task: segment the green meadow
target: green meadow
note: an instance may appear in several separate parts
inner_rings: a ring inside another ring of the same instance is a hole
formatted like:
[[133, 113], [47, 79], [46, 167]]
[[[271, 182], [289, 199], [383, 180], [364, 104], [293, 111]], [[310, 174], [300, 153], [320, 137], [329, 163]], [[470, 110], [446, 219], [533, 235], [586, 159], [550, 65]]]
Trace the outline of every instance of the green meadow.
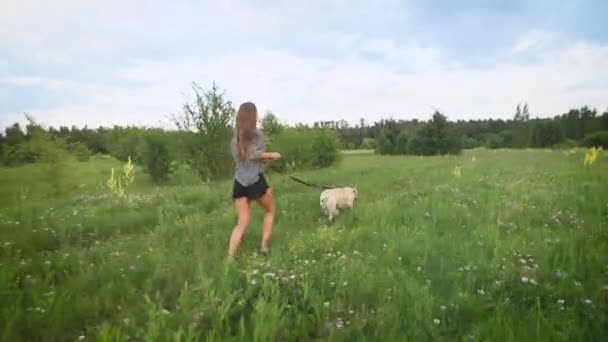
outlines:
[[378, 156], [370, 153], [343, 154], [339, 163], [328, 169], [295, 172], [298, 177], [314, 183], [355, 186], [361, 195], [352, 210], [343, 211], [333, 224], [328, 224], [319, 207], [319, 190], [298, 184], [281, 174], [267, 174], [276, 196], [276, 216], [269, 257], [255, 254], [261, 239], [262, 211], [254, 206], [252, 220], [235, 261], [226, 260], [228, 239], [236, 219], [230, 198], [231, 181], [204, 185], [186, 167], [181, 167], [164, 186], [158, 186], [137, 166], [134, 181], [126, 190], [127, 199], [115, 197], [106, 186], [112, 167], [119, 173], [124, 164], [110, 157], [94, 157], [87, 162], [69, 161], [61, 178], [61, 194], [54, 198], [48, 171], [38, 164], [0, 169], [0, 341], [312, 341], [602, 341], [608, 337], [608, 163], [605, 152], [591, 165], [583, 165], [585, 150], [496, 150], [474, 149], [453, 157]]

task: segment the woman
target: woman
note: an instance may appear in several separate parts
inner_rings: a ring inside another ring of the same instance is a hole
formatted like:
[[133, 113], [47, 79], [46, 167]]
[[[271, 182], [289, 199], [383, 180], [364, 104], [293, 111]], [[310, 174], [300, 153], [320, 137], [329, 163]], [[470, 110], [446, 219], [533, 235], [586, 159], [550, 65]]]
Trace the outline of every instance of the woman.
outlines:
[[236, 119], [236, 126], [231, 145], [232, 154], [236, 164], [232, 196], [238, 216], [238, 222], [232, 233], [229, 245], [229, 256], [233, 257], [250, 222], [250, 201], [256, 201], [264, 211], [263, 232], [261, 244], [261, 252], [265, 254], [269, 251], [268, 244], [272, 230], [274, 211], [274, 200], [272, 191], [267, 183], [263, 173], [263, 164], [282, 158], [279, 153], [271, 152], [265, 152], [265, 146], [264, 137], [261, 131], [257, 129], [257, 109], [254, 103], [246, 102], [239, 107]]

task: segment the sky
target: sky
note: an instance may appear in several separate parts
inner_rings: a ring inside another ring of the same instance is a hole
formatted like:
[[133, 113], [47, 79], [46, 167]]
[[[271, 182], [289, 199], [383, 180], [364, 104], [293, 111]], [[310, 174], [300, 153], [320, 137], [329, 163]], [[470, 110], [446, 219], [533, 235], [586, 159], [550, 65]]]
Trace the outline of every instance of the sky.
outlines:
[[235, 105], [245, 101], [255, 102], [261, 115], [270, 109], [283, 123], [309, 123], [320, 120], [375, 121], [384, 118], [427, 120], [436, 107], [451, 119], [512, 118], [518, 102], [528, 102], [531, 117], [551, 117], [586, 105], [604, 112], [608, 106], [608, 0], [523, 1], [515, 0], [472, 0], [452, 1], [336, 0], [284, 1], [262, 0], [173, 1], [107, 0], [100, 2], [72, 0], [40, 1], [4, 0], [0, 20], [0, 128], [25, 119], [26, 112], [47, 126], [74, 125], [91, 127], [121, 125], [171, 126], [168, 116], [179, 112], [184, 103], [193, 101], [193, 82], [208, 90], [214, 82]]

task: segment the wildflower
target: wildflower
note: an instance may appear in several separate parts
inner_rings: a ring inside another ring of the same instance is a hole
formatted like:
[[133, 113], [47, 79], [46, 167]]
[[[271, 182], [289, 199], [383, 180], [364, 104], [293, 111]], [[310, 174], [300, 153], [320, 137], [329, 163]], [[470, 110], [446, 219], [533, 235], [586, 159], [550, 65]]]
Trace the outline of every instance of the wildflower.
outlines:
[[257, 282], [254, 278], [252, 281], [251, 279], [251, 284], [254, 285], [258, 284], [257, 283]]
[[521, 281], [524, 283], [528, 283], [529, 281], [529, 279], [527, 277], [523, 276], [522, 278], [521, 276]]
[[348, 284], [349, 283], [345, 281], [343, 284], [343, 286], [347, 286]]
[[338, 318], [336, 321], [335, 325], [337, 329], [342, 329], [344, 326], [344, 324], [341, 318]]
[[526, 260], [522, 258], [519, 259], [519, 260], [521, 264], [525, 265], [526, 264]]
[[47, 260], [46, 262], [45, 260], [45, 265], [50, 265], [51, 263], [51, 262]]
[[165, 315], [169, 315], [170, 313], [171, 312], [165, 309], [163, 309], [162, 308], [161, 313]]
[[439, 319], [435, 318], [433, 321], [435, 325], [439, 325], [441, 322]]
[[398, 257], [398, 261], [402, 261], [402, 257]]
[[558, 299], [557, 302], [557, 304], [562, 305], [566, 304], [565, 303], [565, 300], [563, 299]]
[[85, 336], [84, 335], [80, 335], [78, 338], [78, 340], [84, 340], [85, 338]]
[[422, 271], [422, 267], [420, 266], [418, 266], [417, 269], [418, 272], [421, 272]]
[[328, 306], [329, 308], [329, 302], [327, 301], [328, 302], [324, 302], [323, 306], [327, 308]]
[[454, 176], [458, 178], [461, 177], [461, 171], [459, 166], [457, 165], [456, 165], [453, 172]]
[[592, 165], [595, 161], [597, 159], [598, 153], [603, 149], [601, 148], [591, 147], [587, 152], [584, 159], [584, 164], [585, 166]]
[[535, 279], [530, 279], [530, 283], [534, 285], [538, 285], [538, 284]]
[[129, 318], [125, 318], [124, 320], [123, 318], [123, 323], [126, 325], [128, 325], [130, 321]]
[[293, 275], [290, 275], [289, 279], [293, 280], [297, 277], [296, 276], [292, 274]]
[[446, 311], [446, 309], [447, 309], [445, 305], [441, 305], [440, 307], [441, 311]]
[[573, 282], [576, 287], [580, 287], [582, 286], [581, 283], [576, 280], [573, 281]]
[[351, 308], [348, 312], [350, 315], [354, 314], [354, 312]]
[[485, 290], [482, 288], [477, 290], [478, 294], [482, 295], [482, 296], [486, 294]]
[[587, 305], [592, 305], [592, 301], [588, 298], [584, 300], [584, 303]]
[[257, 275], [259, 272], [259, 270], [255, 269], [251, 272], [253, 276], [254, 275]]

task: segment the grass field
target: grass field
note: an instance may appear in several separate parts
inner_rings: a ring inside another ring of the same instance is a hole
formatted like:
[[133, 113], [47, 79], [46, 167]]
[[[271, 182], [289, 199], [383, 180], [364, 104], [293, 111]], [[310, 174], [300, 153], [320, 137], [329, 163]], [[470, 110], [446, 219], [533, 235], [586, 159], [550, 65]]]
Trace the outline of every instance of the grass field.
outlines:
[[[228, 238], [236, 219], [230, 200], [230, 182], [209, 186], [201, 184], [186, 170], [180, 170], [167, 186], [156, 187], [138, 170], [127, 202], [113, 198], [104, 187], [111, 168], [122, 165], [110, 158], [97, 158], [85, 163], [70, 162], [63, 198], [45, 199], [47, 187], [41, 167], [31, 165], [14, 169], [0, 169], [0, 316], [2, 341], [139, 340], [281, 341], [322, 339], [346, 341], [599, 341], [608, 338], [608, 173], [608, 158], [604, 155], [588, 168], [583, 166], [584, 150], [570, 156], [560, 151], [500, 151], [472, 150], [459, 157], [382, 157], [369, 154], [344, 155], [340, 164], [330, 169], [297, 173], [301, 178], [320, 183], [354, 185], [361, 195], [353, 211], [343, 212], [332, 226], [327, 224], [319, 211], [319, 191], [289, 181], [285, 176], [272, 174], [268, 177], [277, 197], [277, 214], [272, 241], [273, 254], [267, 257], [255, 255], [261, 236], [261, 211], [256, 208], [236, 261], [226, 262]], [[460, 165], [461, 177], [454, 176], [455, 165]]]

